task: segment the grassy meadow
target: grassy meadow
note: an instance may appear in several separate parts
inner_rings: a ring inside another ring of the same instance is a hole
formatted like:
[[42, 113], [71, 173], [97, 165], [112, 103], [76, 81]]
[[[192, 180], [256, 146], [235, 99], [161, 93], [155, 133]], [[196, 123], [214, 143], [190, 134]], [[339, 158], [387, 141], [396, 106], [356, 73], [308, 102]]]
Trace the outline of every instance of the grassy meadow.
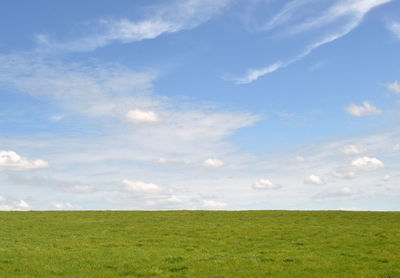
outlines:
[[160, 211], [155, 212], [135, 211], [89, 211], [65, 212], [0, 212], [0, 277], [215, 277], [400, 277], [400, 212], [353, 212], [331, 211]]

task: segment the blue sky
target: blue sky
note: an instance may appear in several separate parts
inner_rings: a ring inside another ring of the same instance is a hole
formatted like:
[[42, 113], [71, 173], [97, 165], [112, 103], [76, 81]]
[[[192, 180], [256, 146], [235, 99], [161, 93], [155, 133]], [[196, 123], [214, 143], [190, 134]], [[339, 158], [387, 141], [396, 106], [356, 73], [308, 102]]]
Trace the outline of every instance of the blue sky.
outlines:
[[0, 35], [0, 210], [102, 209], [345, 209], [368, 210], [400, 210], [400, 127], [399, 123], [400, 87], [400, 2], [392, 0], [251, 0], [246, 2], [234, 0], [140, 1], [18, 1], [1, 2]]

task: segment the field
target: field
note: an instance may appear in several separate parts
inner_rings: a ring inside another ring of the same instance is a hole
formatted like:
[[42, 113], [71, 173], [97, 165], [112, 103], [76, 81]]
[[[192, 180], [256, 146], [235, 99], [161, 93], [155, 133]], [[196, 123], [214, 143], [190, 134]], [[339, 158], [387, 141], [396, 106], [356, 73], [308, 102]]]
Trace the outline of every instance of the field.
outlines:
[[214, 211], [166, 211], [160, 212], [114, 211], [66, 212], [0, 212], [0, 277], [219, 277], [400, 277], [400, 212], [281, 211], [242, 211], [238, 212]]

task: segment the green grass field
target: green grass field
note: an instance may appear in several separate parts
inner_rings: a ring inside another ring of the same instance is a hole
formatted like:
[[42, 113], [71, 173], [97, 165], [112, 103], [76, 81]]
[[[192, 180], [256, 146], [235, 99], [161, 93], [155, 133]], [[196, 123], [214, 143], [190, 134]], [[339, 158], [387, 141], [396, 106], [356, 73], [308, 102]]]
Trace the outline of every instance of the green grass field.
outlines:
[[89, 212], [0, 212], [0, 277], [220, 277], [396, 277], [400, 277], [400, 212], [361, 212], [317, 211], [313, 212], [295, 211], [246, 211], [238, 212], [186, 211], [144, 212], [93, 211]]

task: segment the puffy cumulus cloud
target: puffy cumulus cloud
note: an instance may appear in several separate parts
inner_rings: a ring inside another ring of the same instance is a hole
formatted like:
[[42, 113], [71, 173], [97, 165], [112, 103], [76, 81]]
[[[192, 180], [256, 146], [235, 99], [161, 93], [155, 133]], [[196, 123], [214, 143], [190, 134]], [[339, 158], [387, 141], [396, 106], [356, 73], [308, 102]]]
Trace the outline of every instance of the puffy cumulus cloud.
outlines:
[[137, 109], [133, 109], [135, 110], [129, 110], [126, 115], [127, 122], [128, 121], [132, 123], [143, 124], [149, 124], [156, 123], [160, 121], [160, 118], [155, 112]]
[[24, 209], [28, 209], [30, 208], [29, 204], [24, 201], [25, 200], [20, 200], [17, 205], [19, 208]]
[[218, 202], [213, 200], [204, 200], [203, 203], [203, 207], [207, 208], [208, 209], [222, 209], [227, 207], [227, 204], [222, 202]]
[[13, 151], [10, 151], [0, 150], [0, 170], [7, 171], [20, 171], [37, 169], [46, 168], [49, 166], [47, 162], [43, 160], [37, 159], [39, 160], [32, 160], [22, 157]]
[[385, 85], [388, 90], [397, 94], [400, 94], [400, 86], [397, 80], [391, 83], [390, 82], [385, 84]]
[[382, 113], [382, 111], [369, 103], [370, 102], [366, 101], [360, 106], [356, 105], [357, 104], [352, 104], [349, 106], [345, 108], [346, 112], [351, 115], [357, 117], [370, 116], [374, 115], [378, 115]]
[[321, 185], [325, 184], [325, 182], [318, 176], [313, 174], [309, 176], [305, 179], [304, 183], [306, 184]]
[[354, 145], [347, 145], [340, 149], [341, 150], [339, 151], [345, 155], [357, 155], [363, 152], [364, 150]]
[[376, 158], [372, 158], [365, 156], [353, 160], [351, 163], [352, 166], [359, 170], [366, 171], [370, 171], [385, 167], [384, 166], [384, 165], [381, 161]]
[[388, 181], [393, 177], [389, 174], [385, 174], [383, 178], [383, 181], [387, 182]]
[[81, 207], [73, 205], [71, 203], [67, 202], [52, 202], [53, 207], [54, 207], [59, 210], [68, 210], [77, 209]]
[[2, 201], [0, 201], [0, 210], [3, 211], [19, 211], [30, 210], [31, 208], [29, 204], [23, 200], [4, 202], [7, 200], [5, 199]]
[[350, 164], [340, 167], [337, 168], [331, 172], [332, 175], [338, 178], [345, 179], [351, 179], [355, 178], [360, 171], [372, 171], [376, 170], [385, 166], [383, 162], [376, 158], [373, 158], [365, 156], [363, 157], [359, 157], [357, 158], [352, 160]]
[[260, 179], [252, 185], [253, 189], [260, 190], [273, 190], [281, 188], [281, 186], [273, 183], [268, 179]]
[[218, 159], [214, 158], [208, 158], [210, 159], [206, 159], [203, 163], [203, 166], [206, 167], [214, 168], [218, 168], [222, 167], [226, 165], [226, 163]]
[[141, 181], [137, 181], [123, 180], [122, 183], [127, 191], [140, 194], [154, 194], [161, 193], [163, 189], [159, 186], [155, 184], [151, 183], [146, 183]]
[[389, 30], [392, 31], [395, 36], [400, 39], [400, 23], [396, 22], [392, 22], [392, 23], [388, 25]]
[[[130, 202], [134, 201], [137, 206], [141, 209], [146, 208], [151, 208], [162, 209], [166, 208], [171, 209], [175, 209], [181, 206], [184, 202], [181, 198], [174, 193], [172, 189], [169, 189], [152, 183], [148, 183], [140, 181], [122, 180], [122, 191], [119, 192], [124, 195], [120, 197], [125, 200]], [[127, 195], [126, 192], [132, 193]]]

